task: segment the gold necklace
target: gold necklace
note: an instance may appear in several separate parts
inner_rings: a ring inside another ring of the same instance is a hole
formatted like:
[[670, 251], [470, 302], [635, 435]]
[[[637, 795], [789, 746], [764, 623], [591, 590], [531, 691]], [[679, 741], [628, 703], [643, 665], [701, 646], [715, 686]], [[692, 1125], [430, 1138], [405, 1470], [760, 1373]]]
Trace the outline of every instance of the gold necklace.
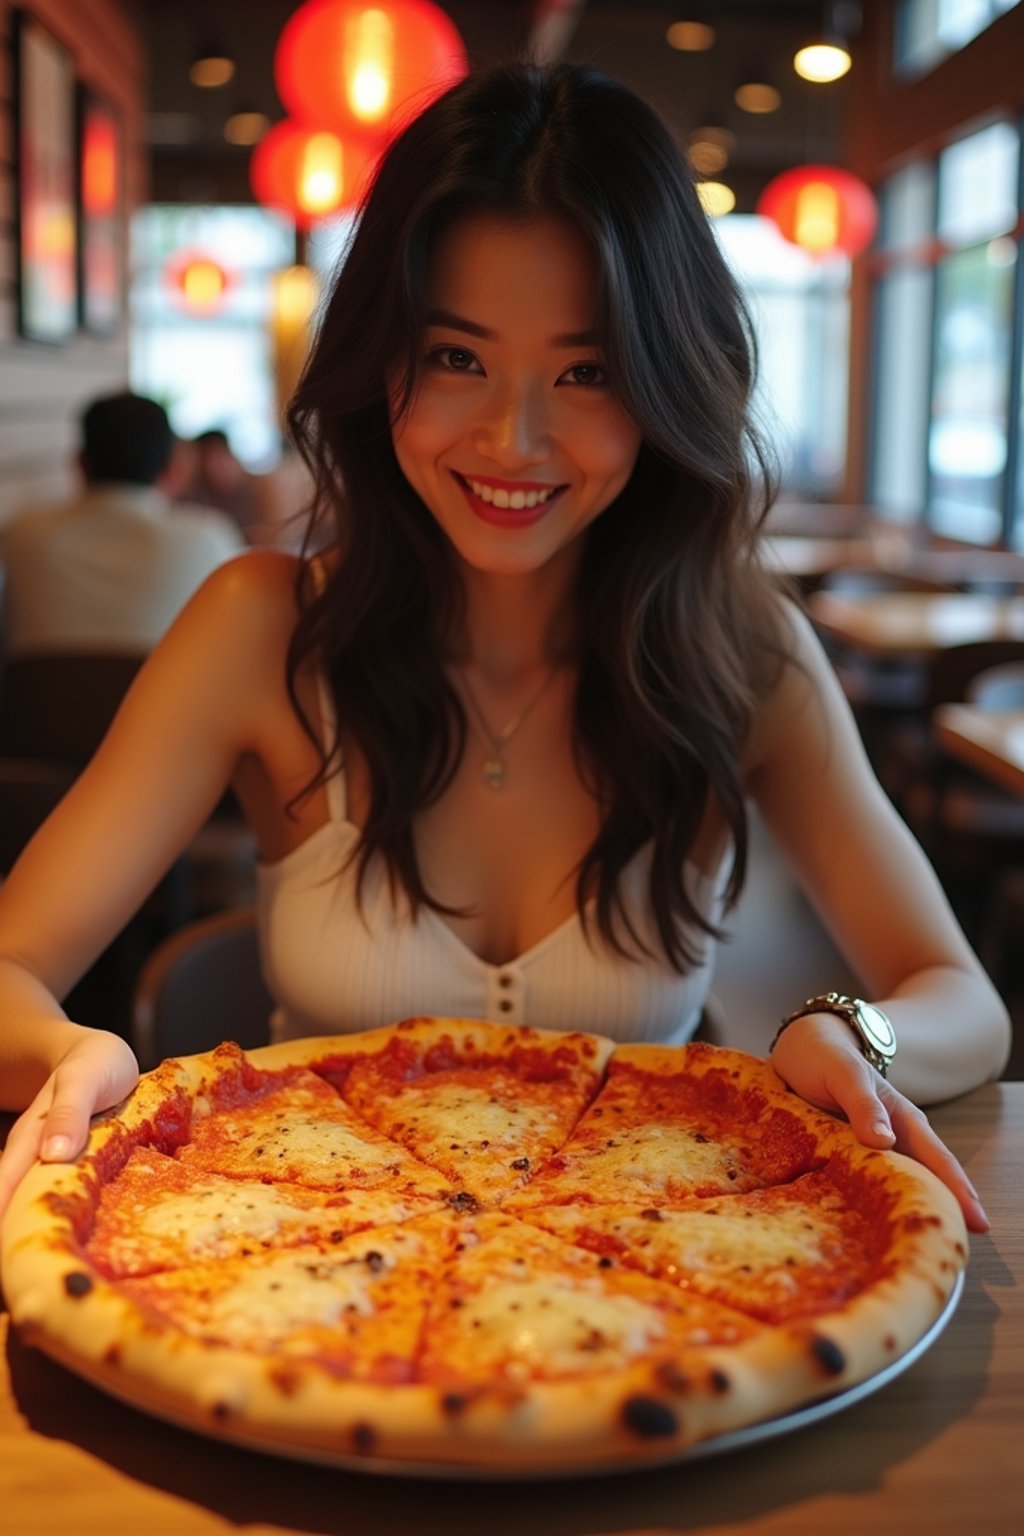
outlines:
[[554, 680], [557, 668], [553, 667], [539, 689], [514, 718], [498, 733], [492, 729], [464, 673], [459, 675], [475, 721], [489, 749], [481, 765], [483, 781], [492, 789], [502, 789], [508, 778], [508, 767], [505, 755], [505, 748], [537, 706]]

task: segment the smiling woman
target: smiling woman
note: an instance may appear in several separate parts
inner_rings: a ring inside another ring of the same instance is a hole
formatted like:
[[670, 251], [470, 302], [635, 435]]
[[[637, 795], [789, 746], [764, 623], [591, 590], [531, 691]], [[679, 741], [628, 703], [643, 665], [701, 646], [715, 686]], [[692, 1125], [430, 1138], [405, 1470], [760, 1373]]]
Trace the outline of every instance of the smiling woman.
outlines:
[[260, 845], [259, 919], [263, 973], [277, 1002], [276, 1037], [345, 1035], [427, 1013], [676, 1045], [693, 1037], [711, 986], [715, 944], [745, 876], [748, 801], [753, 802], [888, 1024], [886, 1053], [865, 1054], [865, 1003], [824, 992], [762, 1037], [777, 1073], [806, 1100], [846, 1115], [859, 1141], [915, 1155], [953, 1189], [973, 1229], [987, 1221], [963, 1173], [910, 1100], [941, 1100], [999, 1072], [1008, 1045], [1005, 1012], [948, 911], [930, 868], [875, 783], [841, 693], [811, 630], [760, 563], [759, 528], [771, 495], [767, 456], [749, 422], [753, 366], [747, 318], [683, 156], [659, 117], [628, 88], [585, 68], [516, 66], [475, 74], [430, 105], [390, 147], [371, 187], [290, 411], [291, 430], [315, 478], [311, 558], [251, 553], [211, 579], [143, 669], [102, 749], [0, 889], [0, 1081], [10, 1106], [31, 1104], [12, 1134], [0, 1175], [0, 1204], [37, 1153], [68, 1158], [84, 1144], [88, 1115], [123, 1098], [136, 1074], [125, 1042], [71, 1024], [56, 1001], [105, 945], [231, 784]]
[[625, 488], [635, 465], [642, 437], [610, 387], [605, 367], [592, 338], [596, 336], [598, 273], [595, 259], [579, 232], [565, 220], [549, 218], [518, 226], [482, 217], [457, 222], [439, 241], [432, 261], [423, 363], [413, 391], [396, 424], [394, 444], [399, 465], [468, 568], [481, 572], [526, 573], [556, 559], [571, 572], [583, 552], [578, 537]]

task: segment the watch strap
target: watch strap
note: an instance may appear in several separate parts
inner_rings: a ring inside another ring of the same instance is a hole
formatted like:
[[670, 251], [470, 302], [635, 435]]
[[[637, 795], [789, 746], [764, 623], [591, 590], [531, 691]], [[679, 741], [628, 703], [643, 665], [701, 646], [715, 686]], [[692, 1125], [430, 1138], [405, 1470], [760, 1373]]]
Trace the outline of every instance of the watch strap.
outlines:
[[866, 1060], [885, 1079], [895, 1050], [886, 1055], [871, 1042], [858, 1020], [859, 1011], [864, 1005], [861, 1000], [835, 992], [829, 992], [811, 998], [783, 1018], [769, 1049], [769, 1056], [780, 1037], [790, 1025], [798, 1019], [813, 1013], [829, 1013], [844, 1020], [856, 1038], [859, 1047]]

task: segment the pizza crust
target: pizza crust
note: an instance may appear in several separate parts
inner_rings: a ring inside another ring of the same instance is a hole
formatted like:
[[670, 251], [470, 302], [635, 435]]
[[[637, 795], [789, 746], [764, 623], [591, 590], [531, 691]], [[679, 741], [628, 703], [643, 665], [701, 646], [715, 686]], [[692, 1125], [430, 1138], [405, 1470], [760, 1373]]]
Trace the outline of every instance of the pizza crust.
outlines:
[[[164, 1064], [144, 1078], [126, 1102], [96, 1118], [86, 1150], [73, 1164], [38, 1164], [16, 1192], [0, 1235], [3, 1284], [14, 1324], [25, 1339], [106, 1390], [154, 1414], [219, 1437], [313, 1459], [352, 1458], [445, 1468], [545, 1473], [664, 1461], [714, 1436], [773, 1417], [869, 1378], [910, 1351], [940, 1315], [967, 1260], [967, 1233], [954, 1196], [922, 1166], [900, 1155], [861, 1148], [847, 1128], [785, 1092], [769, 1065], [714, 1047], [619, 1047], [606, 1040], [448, 1020], [416, 1021], [401, 1027], [403, 1036], [433, 1043], [455, 1031], [480, 1051], [502, 1051], [526, 1037], [544, 1051], [597, 1039], [586, 1055], [604, 1070], [611, 1060], [663, 1076], [724, 1072], [791, 1111], [818, 1136], [823, 1157], [841, 1156], [879, 1191], [890, 1233], [885, 1255], [874, 1282], [848, 1303], [781, 1327], [757, 1327], [738, 1344], [705, 1346], [618, 1363], [580, 1379], [530, 1381], [487, 1376], [476, 1382], [397, 1384], [341, 1378], [314, 1360], [249, 1351], [182, 1332], [143, 1308], [87, 1261], [83, 1251], [96, 1201], [139, 1143], [171, 1150], [187, 1142], [192, 1106], [207, 1107], [223, 1074], [240, 1069], [237, 1047]], [[245, 1053], [246, 1070], [281, 1072], [381, 1049], [396, 1032], [376, 1031], [364, 1036], [294, 1042]], [[458, 1223], [458, 1206], [442, 1218]]]

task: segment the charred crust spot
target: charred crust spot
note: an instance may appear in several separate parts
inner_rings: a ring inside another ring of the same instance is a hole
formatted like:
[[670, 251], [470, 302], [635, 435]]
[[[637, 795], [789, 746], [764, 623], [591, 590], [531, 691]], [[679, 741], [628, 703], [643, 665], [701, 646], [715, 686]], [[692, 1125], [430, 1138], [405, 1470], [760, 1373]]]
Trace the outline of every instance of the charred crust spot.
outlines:
[[624, 1423], [635, 1434], [643, 1438], [665, 1438], [675, 1435], [680, 1427], [678, 1416], [670, 1405], [658, 1399], [641, 1395], [633, 1395], [623, 1403], [622, 1416]]
[[728, 1375], [720, 1369], [714, 1367], [709, 1374], [709, 1382], [714, 1392], [722, 1396], [731, 1390], [731, 1381]]
[[272, 1368], [268, 1375], [272, 1384], [286, 1397], [293, 1397], [301, 1385], [301, 1376], [299, 1372], [284, 1366]]
[[121, 1346], [115, 1342], [110, 1345], [103, 1354], [103, 1363], [111, 1367], [116, 1367], [120, 1366], [122, 1355]]
[[660, 1222], [664, 1219], [661, 1212], [658, 1208], [649, 1207], [640, 1211], [640, 1218], [647, 1221], [654, 1222]]
[[463, 1413], [469, 1405], [470, 1399], [469, 1395], [455, 1391], [450, 1391], [443, 1394], [441, 1400], [442, 1413], [450, 1417], [455, 1417]]
[[476, 1213], [480, 1208], [480, 1203], [474, 1195], [467, 1191], [460, 1191], [446, 1197], [446, 1202], [452, 1210], [456, 1211]]
[[887, 1352], [891, 1353], [895, 1351], [897, 1347], [897, 1341], [894, 1335], [888, 1333], [883, 1340], [883, 1346]]
[[382, 1271], [385, 1265], [384, 1257], [379, 1251], [371, 1250], [364, 1255], [366, 1265], [372, 1274], [376, 1274]]
[[229, 1404], [221, 1400], [214, 1403], [211, 1407], [211, 1415], [214, 1420], [220, 1423], [227, 1421], [231, 1416], [232, 1411]]
[[846, 1358], [842, 1350], [834, 1341], [823, 1335], [818, 1335], [812, 1340], [811, 1349], [812, 1353], [828, 1375], [840, 1375], [846, 1367]]
[[363, 1421], [353, 1425], [351, 1435], [352, 1445], [354, 1450], [361, 1453], [370, 1453], [374, 1448], [377, 1441], [377, 1433], [374, 1427], [367, 1422]]
[[654, 1375], [658, 1382], [669, 1391], [681, 1395], [689, 1392], [692, 1388], [692, 1378], [685, 1373], [674, 1361], [663, 1361], [655, 1368]]
[[68, 1296], [76, 1299], [81, 1298], [89, 1294], [93, 1288], [94, 1282], [88, 1273], [81, 1271], [71, 1271], [65, 1275], [64, 1280], [65, 1290]]
[[517, 1171], [527, 1171], [530, 1166], [530, 1158], [523, 1156], [513, 1161], [510, 1166]]
[[608, 1269], [612, 1267], [614, 1262], [610, 1256], [606, 1255], [602, 1255], [598, 1260], [598, 1267], [602, 1269]]

